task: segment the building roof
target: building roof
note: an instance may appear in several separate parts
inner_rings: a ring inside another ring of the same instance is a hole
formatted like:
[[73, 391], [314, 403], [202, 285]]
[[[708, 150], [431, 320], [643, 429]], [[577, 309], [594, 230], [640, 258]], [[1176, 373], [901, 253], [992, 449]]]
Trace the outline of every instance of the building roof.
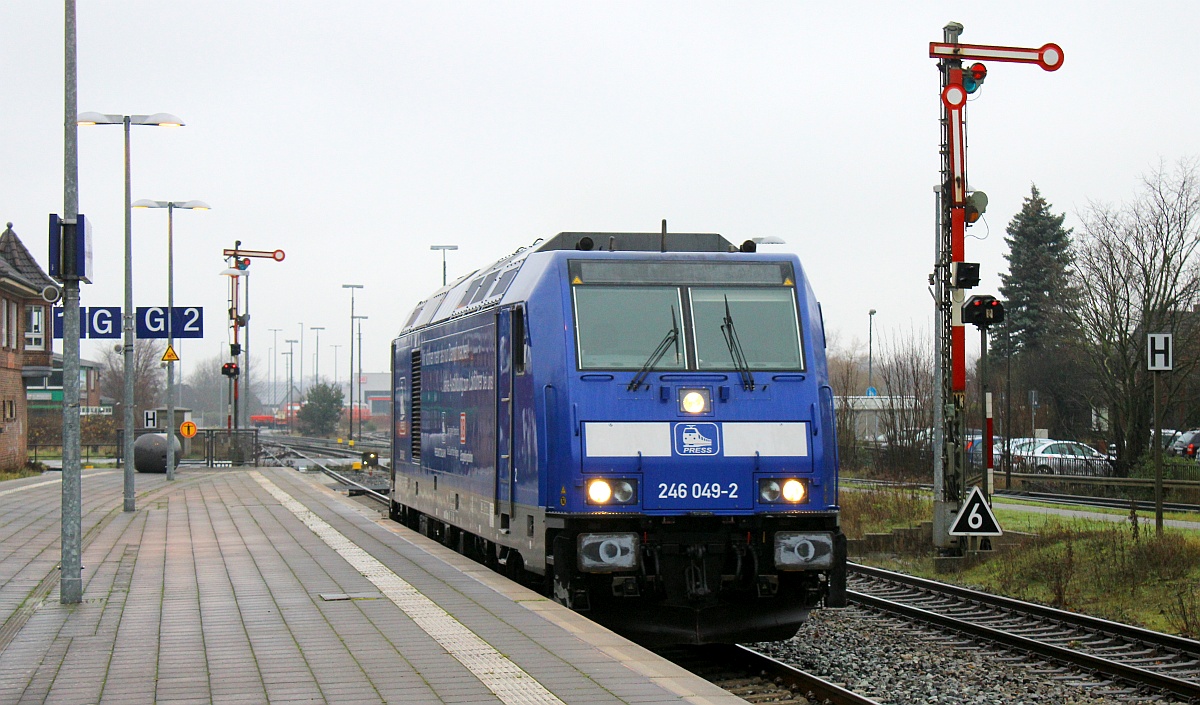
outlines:
[[13, 224], [9, 221], [5, 230], [0, 235], [0, 277], [7, 277], [29, 286], [39, 292], [50, 286], [57, 288], [57, 284], [47, 275], [12, 229]]

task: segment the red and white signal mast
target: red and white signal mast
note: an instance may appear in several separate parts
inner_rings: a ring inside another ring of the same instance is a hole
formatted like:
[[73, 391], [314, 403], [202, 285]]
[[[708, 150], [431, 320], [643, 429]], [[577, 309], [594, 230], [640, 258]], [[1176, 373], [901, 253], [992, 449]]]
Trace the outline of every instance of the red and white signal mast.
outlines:
[[965, 397], [966, 385], [965, 334], [962, 311], [966, 291], [979, 283], [979, 265], [964, 261], [965, 228], [976, 221], [986, 209], [987, 198], [982, 192], [970, 190], [967, 178], [964, 110], [968, 95], [977, 91], [987, 77], [987, 68], [981, 61], [1033, 63], [1050, 72], [1060, 68], [1064, 58], [1062, 48], [1052, 43], [1035, 49], [1031, 48], [960, 44], [958, 40], [963, 30], [962, 24], [953, 22], [944, 27], [943, 42], [930, 42], [929, 56], [937, 60], [941, 76], [942, 176], [940, 191], [940, 238], [935, 272], [936, 294], [938, 305], [938, 348], [941, 390], [937, 424], [940, 440], [935, 458], [934, 544], [940, 549], [958, 548], [957, 539], [949, 535], [950, 524], [966, 495], [965, 483], [967, 466]]

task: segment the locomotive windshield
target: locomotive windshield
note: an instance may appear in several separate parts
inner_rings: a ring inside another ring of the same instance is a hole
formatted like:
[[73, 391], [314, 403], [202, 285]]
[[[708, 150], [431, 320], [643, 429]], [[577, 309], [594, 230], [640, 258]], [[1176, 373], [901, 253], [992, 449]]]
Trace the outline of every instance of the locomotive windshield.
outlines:
[[[577, 353], [579, 369], [738, 370], [741, 356], [747, 370], [804, 370], [792, 267], [787, 263], [716, 263], [682, 262], [660, 263], [574, 260], [570, 264], [575, 313]], [[738, 345], [731, 345], [728, 329], [733, 328]]]
[[[587, 322], [578, 326], [578, 348], [581, 367], [587, 369], [641, 369], [670, 332], [681, 329], [679, 289], [675, 287], [653, 287], [631, 286], [620, 287], [598, 286], [579, 289], [575, 296], [576, 320]], [[677, 339], [654, 366], [658, 369], [684, 369], [686, 365], [682, 340]]]
[[736, 323], [736, 336], [740, 343], [749, 369], [798, 370], [802, 368], [797, 322], [795, 297], [791, 288], [691, 288], [690, 296], [697, 368], [703, 370], [736, 368], [735, 360], [722, 328], [726, 315]]

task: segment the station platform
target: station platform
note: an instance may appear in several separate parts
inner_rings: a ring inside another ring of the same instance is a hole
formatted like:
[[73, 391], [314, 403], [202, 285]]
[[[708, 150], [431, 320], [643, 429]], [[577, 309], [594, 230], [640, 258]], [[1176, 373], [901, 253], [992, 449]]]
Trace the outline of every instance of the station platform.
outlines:
[[0, 703], [631, 703], [743, 703], [740, 699], [575, 613], [391, 521], [326, 485], [325, 476], [283, 468], [181, 469], [169, 484], [163, 475], [137, 474], [137, 511], [122, 512], [122, 472], [117, 469], [83, 470], [83, 602], [64, 606], [59, 599], [61, 481], [56, 473], [0, 483]]

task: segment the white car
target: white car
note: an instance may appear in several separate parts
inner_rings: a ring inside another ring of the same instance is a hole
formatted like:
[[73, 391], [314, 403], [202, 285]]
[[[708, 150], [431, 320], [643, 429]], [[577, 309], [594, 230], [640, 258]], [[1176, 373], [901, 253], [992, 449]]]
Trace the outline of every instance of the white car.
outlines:
[[1041, 439], [1035, 442], [1020, 443], [1013, 448], [1013, 463], [1023, 471], [1052, 474], [1065, 474], [1103, 476], [1112, 475], [1113, 466], [1110, 458], [1092, 447], [1079, 442]]

